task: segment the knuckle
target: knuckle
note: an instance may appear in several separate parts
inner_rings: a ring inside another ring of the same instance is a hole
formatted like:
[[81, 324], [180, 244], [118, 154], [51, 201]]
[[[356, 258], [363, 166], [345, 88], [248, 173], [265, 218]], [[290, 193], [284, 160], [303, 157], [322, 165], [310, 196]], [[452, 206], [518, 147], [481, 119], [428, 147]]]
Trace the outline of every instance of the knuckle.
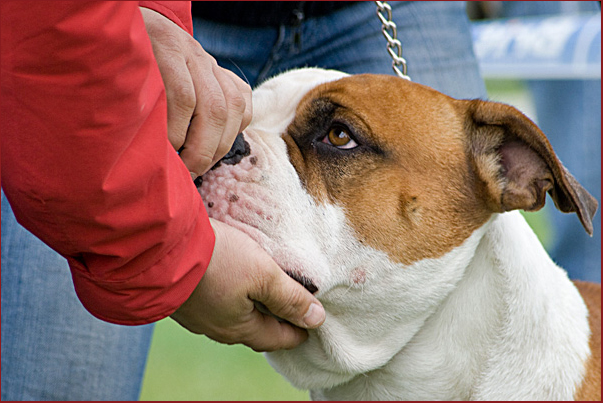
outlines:
[[174, 101], [173, 104], [179, 108], [185, 110], [193, 110], [196, 105], [196, 98], [194, 89], [190, 86], [186, 85], [173, 85], [168, 91], [167, 95], [170, 99]]
[[237, 326], [220, 326], [220, 327], [213, 329], [213, 331], [207, 335], [218, 342], [231, 345], [232, 344], [241, 343], [244, 338], [240, 328]]
[[188, 37], [192, 40], [191, 43], [192, 47], [191, 52], [194, 60], [201, 60], [205, 63], [208, 63], [212, 67], [217, 66], [217, 62], [213, 56], [205, 51], [205, 50], [198, 41], [194, 40], [191, 36]]
[[229, 106], [235, 111], [239, 114], [243, 114], [245, 112], [247, 103], [245, 97], [241, 94], [237, 92], [230, 98], [229, 102]]
[[300, 298], [299, 292], [295, 291], [285, 295], [282, 301], [282, 307], [279, 313], [281, 315], [291, 319], [295, 318], [299, 318], [303, 317], [303, 312], [301, 312], [304, 304], [302, 298]]
[[241, 334], [232, 329], [226, 329], [228, 330], [224, 330], [222, 335], [221, 336], [224, 341], [224, 343], [232, 345], [233, 344], [240, 343], [242, 339], [244, 339]]
[[194, 161], [192, 163], [193, 172], [200, 174], [204, 173], [207, 170], [211, 167], [214, 158], [206, 155], [198, 155]]
[[230, 150], [231, 147], [225, 142], [221, 142], [221, 143], [218, 147], [215, 154], [216, 159], [220, 159], [226, 155]]
[[282, 318], [289, 320], [299, 321], [303, 315], [304, 298], [301, 292], [295, 287], [284, 286], [281, 282], [274, 283], [266, 282], [265, 286], [266, 290], [265, 290], [267, 301], [270, 305], [271, 311], [276, 315]]
[[228, 111], [225, 100], [222, 96], [212, 95], [207, 98], [206, 105], [207, 116], [210, 121], [217, 122], [225, 122], [228, 116]]
[[242, 131], [244, 129], [251, 123], [252, 119], [252, 113], [250, 110], [246, 109], [243, 115], [243, 117], [241, 123], [240, 131]]
[[276, 333], [272, 332], [261, 332], [250, 335], [245, 340], [244, 344], [248, 346], [257, 352], [266, 352], [273, 351], [289, 346], [290, 342], [282, 331], [277, 331]]
[[194, 172], [199, 175], [203, 173], [210, 168], [213, 160], [213, 155], [211, 155], [206, 152], [202, 152], [197, 151], [196, 153], [181, 153], [181, 157], [185, 165], [190, 171]]
[[176, 128], [172, 128], [168, 127], [168, 139], [170, 143], [175, 150], [180, 150], [183, 145], [185, 140], [184, 136], [180, 135], [181, 134], [176, 133]]
[[266, 299], [268, 303], [270, 299], [270, 303], [274, 297], [275, 291], [274, 283], [275, 283], [277, 279], [277, 275], [271, 271], [266, 271], [262, 270], [264, 271], [260, 271], [260, 275], [256, 276], [252, 276], [255, 283], [255, 287], [260, 298]]

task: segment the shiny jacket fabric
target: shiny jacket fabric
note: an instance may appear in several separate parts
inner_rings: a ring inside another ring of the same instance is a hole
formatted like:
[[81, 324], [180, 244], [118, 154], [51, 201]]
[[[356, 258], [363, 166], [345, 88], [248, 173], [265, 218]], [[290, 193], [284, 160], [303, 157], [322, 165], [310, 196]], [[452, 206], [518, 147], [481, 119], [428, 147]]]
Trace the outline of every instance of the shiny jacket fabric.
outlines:
[[[152, 322], [168, 316], [187, 299], [203, 275], [211, 258], [215, 239], [201, 199], [186, 168], [168, 141], [166, 98], [161, 76], [156, 64], [137, 2], [42, 2], [13, 1], [1, 3], [1, 169], [2, 187], [20, 223], [68, 260], [77, 294], [85, 307], [98, 318], [113, 323], [134, 325]], [[160, 12], [191, 33], [190, 2], [140, 2], [144, 6]]]

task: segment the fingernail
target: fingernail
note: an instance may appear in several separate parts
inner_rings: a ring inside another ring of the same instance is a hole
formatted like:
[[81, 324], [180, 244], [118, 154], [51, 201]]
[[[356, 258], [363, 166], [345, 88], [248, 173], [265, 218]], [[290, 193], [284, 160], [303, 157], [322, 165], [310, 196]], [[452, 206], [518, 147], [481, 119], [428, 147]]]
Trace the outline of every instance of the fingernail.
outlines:
[[307, 327], [312, 328], [318, 327], [325, 319], [325, 312], [323, 307], [313, 302], [304, 316], [303, 320]]

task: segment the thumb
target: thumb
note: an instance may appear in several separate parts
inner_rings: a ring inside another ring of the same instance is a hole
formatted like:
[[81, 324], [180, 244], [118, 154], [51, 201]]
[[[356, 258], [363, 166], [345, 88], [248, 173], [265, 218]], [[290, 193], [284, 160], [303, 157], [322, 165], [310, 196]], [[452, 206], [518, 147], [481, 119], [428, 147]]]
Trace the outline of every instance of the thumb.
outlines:
[[264, 279], [265, 283], [263, 287], [258, 287], [249, 297], [263, 305], [274, 315], [291, 323], [299, 327], [307, 329], [311, 329], [319, 327], [325, 321], [325, 312], [321, 303], [308, 291], [301, 285], [276, 266], [276, 270], [273, 270], [271, 274]]

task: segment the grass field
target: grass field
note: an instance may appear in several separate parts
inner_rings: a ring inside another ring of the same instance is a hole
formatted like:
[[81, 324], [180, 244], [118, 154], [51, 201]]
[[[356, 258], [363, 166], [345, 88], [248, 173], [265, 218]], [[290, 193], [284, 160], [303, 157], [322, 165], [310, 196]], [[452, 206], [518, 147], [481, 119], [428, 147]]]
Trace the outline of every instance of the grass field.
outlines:
[[219, 344], [203, 336], [191, 334], [169, 318], [157, 323], [149, 357], [141, 396], [141, 400], [162, 400], [166, 401], [187, 400], [309, 400], [307, 392], [296, 390], [271, 368], [263, 356], [241, 345], [229, 346]]
[[[188, 400], [264, 400], [309, 400], [308, 392], [296, 390], [271, 368], [262, 355], [242, 346], [227, 346], [218, 344], [204, 337], [191, 334], [169, 319], [157, 323], [149, 357], [141, 396], [141, 400], [163, 400], [167, 401]], [[518, 82], [488, 82], [488, 89], [491, 99], [512, 104], [520, 108], [528, 115], [532, 114], [529, 97]], [[545, 246], [551, 241], [551, 233], [543, 212], [525, 214], [528, 221], [535, 229], [539, 237]]]

